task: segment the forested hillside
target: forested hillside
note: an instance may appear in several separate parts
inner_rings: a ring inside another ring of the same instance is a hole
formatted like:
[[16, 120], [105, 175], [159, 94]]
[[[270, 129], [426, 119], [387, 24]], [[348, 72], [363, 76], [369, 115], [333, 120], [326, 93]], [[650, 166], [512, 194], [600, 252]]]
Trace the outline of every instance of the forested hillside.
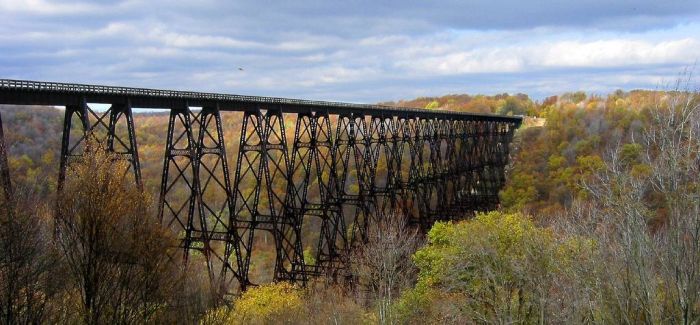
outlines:
[[397, 102], [386, 102], [380, 103], [385, 105], [433, 109], [440, 109], [478, 113], [491, 113], [507, 115], [520, 115], [537, 116], [539, 112], [538, 104], [534, 102], [525, 94], [520, 94], [512, 95], [505, 93], [493, 96], [479, 95], [472, 96], [467, 94], [455, 95], [448, 95], [440, 97], [422, 97], [411, 100], [401, 100]]
[[[579, 120], [572, 122], [587, 125], [590, 120], [581, 120], [582, 112], [574, 113], [577, 108], [587, 112], [585, 118], [596, 119], [599, 125], [590, 130], [577, 131], [571, 138], [543, 139], [539, 141], [549, 141], [550, 145], [566, 141], [567, 145], [574, 146], [587, 134], [595, 135], [601, 127], [605, 128], [611, 123], [616, 124], [619, 117], [608, 112], [612, 102], [618, 115], [627, 113], [631, 107], [652, 94], [641, 92], [619, 93], [613, 95], [606, 101], [596, 97], [588, 98], [582, 93], [568, 94], [558, 97], [551, 97], [541, 103], [532, 101], [527, 95], [520, 94], [514, 95], [503, 94], [494, 96], [451, 95], [394, 102], [388, 102], [382, 104], [482, 113], [489, 113], [526, 116], [524, 126], [519, 133], [523, 141], [531, 141], [535, 133], [540, 134], [543, 117], [550, 119], [562, 119], [558, 122], [546, 124], [548, 129], [569, 123], [568, 118], [575, 115]], [[10, 152], [9, 159], [14, 182], [20, 186], [35, 190], [38, 194], [49, 195], [55, 188], [59, 156], [63, 117], [62, 108], [18, 106], [0, 106], [6, 141]], [[168, 118], [167, 112], [147, 112], [141, 111], [134, 114], [138, 147], [146, 189], [152, 194], [157, 194], [162, 170], [162, 162]], [[240, 113], [223, 112], [222, 117], [229, 162], [230, 167], [235, 166], [235, 153], [237, 153], [241, 123]], [[294, 126], [292, 119], [287, 119], [287, 137], [290, 144]], [[576, 160], [570, 153], [567, 157]], [[605, 134], [607, 129], [599, 130]], [[531, 149], [540, 147], [532, 145]]]
[[55, 185], [58, 172], [63, 116], [63, 112], [50, 107], [16, 106], [4, 106], [0, 108], [6, 144], [8, 148], [8, 158], [13, 182], [18, 186], [35, 192], [41, 196], [51, 195], [55, 190]]
[[487, 96], [451, 95], [385, 103], [391, 105], [488, 113], [525, 115], [523, 125], [518, 131], [514, 142], [507, 186], [501, 193], [501, 201], [503, 208], [509, 211], [523, 211], [527, 213], [550, 215], [567, 207], [576, 199], [588, 195], [580, 184], [603, 166], [603, 160], [617, 148], [626, 148], [627, 152], [632, 151], [635, 146], [624, 146], [640, 138], [649, 121], [650, 112], [660, 100], [669, 96], [666, 92], [637, 90], [628, 92], [617, 91], [606, 96], [594, 95], [578, 92], [549, 97], [540, 102], [533, 101], [524, 94]]
[[[34, 107], [0, 107], [9, 150], [12, 179], [18, 189], [31, 193], [33, 209], [16, 210], [3, 204], [2, 222], [11, 226], [0, 228], [2, 245], [19, 242], [33, 254], [0, 255], [0, 283], [10, 270], [36, 270], [22, 273], [25, 287], [6, 286], [0, 307], [47, 322], [98, 322], [183, 322], [207, 324], [246, 323], [566, 323], [697, 323], [700, 319], [700, 171], [700, 98], [697, 92], [680, 89], [669, 91], [618, 91], [605, 96], [574, 92], [535, 101], [522, 94], [488, 96], [452, 95], [385, 103], [390, 105], [526, 116], [512, 146], [506, 186], [501, 193], [501, 209], [470, 220], [436, 224], [425, 238], [406, 227], [398, 215], [371, 228], [367, 242], [352, 255], [353, 286], [317, 281], [303, 289], [286, 283], [262, 285], [248, 290], [230, 305], [212, 298], [203, 269], [180, 269], [159, 261], [172, 252], [173, 235], [159, 230], [152, 217], [136, 225], [133, 221], [150, 212], [160, 186], [168, 113], [142, 112], [134, 116], [146, 195], [111, 176], [120, 165], [99, 153], [88, 157], [72, 174], [76, 181], [67, 190], [82, 194], [108, 187], [117, 196], [54, 197], [63, 114], [60, 108]], [[104, 271], [117, 280], [94, 294], [110, 301], [123, 294], [132, 298], [117, 301], [115, 307], [89, 306], [83, 286], [96, 285], [98, 281], [59, 263], [61, 270], [49, 267], [62, 253], [74, 260], [94, 258], [67, 248], [87, 240], [68, 223], [57, 225], [73, 237], [61, 237], [56, 247], [43, 222], [32, 221], [32, 213], [49, 220], [55, 204], [62, 214], [106, 218], [86, 221], [105, 223], [105, 256], [98, 250], [96, 260], [108, 256]], [[240, 113], [222, 113], [230, 169], [234, 170], [241, 124]], [[264, 280], [275, 260], [272, 254], [254, 255], [250, 277]], [[144, 240], [130, 242], [116, 229], [126, 229]], [[58, 272], [77, 286], [49, 281]], [[41, 313], [27, 311], [30, 304], [42, 304]], [[162, 250], [143, 249], [139, 242], [149, 242]], [[115, 209], [104, 209], [96, 200], [102, 200]], [[143, 269], [161, 270], [153, 278]], [[18, 265], [3, 260], [31, 261]], [[272, 252], [271, 241], [260, 243]], [[168, 308], [184, 302], [188, 308]]]
[[641, 140], [641, 133], [649, 121], [649, 110], [654, 107], [656, 98], [661, 98], [665, 94], [649, 91], [633, 91], [628, 93], [617, 92], [604, 97], [583, 95], [554, 97], [548, 99], [538, 106], [538, 114], [546, 120], [544, 127], [530, 127], [519, 130], [516, 144], [518, 149], [513, 157], [512, 168], [507, 187], [501, 193], [502, 205], [512, 211], [542, 212], [546, 213], [569, 206], [577, 198], [582, 198], [588, 194], [581, 187], [581, 182], [587, 180], [590, 174], [602, 168], [604, 158], [617, 148], [621, 148], [635, 140]]

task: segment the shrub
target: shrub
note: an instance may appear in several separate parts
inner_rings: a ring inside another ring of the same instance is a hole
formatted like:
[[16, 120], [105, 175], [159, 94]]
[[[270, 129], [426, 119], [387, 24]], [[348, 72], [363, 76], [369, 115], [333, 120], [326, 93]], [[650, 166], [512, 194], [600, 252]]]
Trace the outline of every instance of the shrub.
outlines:
[[209, 311], [202, 320], [202, 324], [293, 324], [300, 323], [304, 313], [304, 303], [302, 291], [288, 283], [284, 282], [273, 283], [251, 288], [242, 294], [240, 298], [235, 301], [233, 307], [230, 311], [227, 307], [222, 307]]
[[474, 323], [472, 322], [496, 322], [500, 323], [544, 321], [544, 311], [551, 305], [549, 295], [559, 263], [569, 258], [566, 253], [573, 250], [560, 249], [550, 229], [537, 227], [530, 219], [519, 214], [505, 214], [498, 211], [480, 215], [470, 221], [455, 223], [436, 223], [428, 234], [429, 244], [414, 254], [414, 261], [420, 270], [418, 283], [414, 289], [405, 293], [395, 307], [406, 321]]

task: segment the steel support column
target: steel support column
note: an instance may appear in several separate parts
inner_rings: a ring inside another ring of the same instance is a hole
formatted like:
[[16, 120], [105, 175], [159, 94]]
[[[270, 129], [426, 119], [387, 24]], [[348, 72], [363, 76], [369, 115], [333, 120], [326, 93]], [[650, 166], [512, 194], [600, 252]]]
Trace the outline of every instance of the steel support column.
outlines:
[[380, 220], [396, 212], [397, 204], [397, 191], [396, 193], [398, 171], [397, 160], [399, 159], [397, 151], [398, 132], [394, 118], [380, 115], [378, 116], [373, 116], [371, 120], [369, 135], [370, 163], [368, 166], [368, 176], [371, 181], [371, 187], [368, 196], [373, 197], [376, 204], [375, 219]]
[[241, 241], [241, 249], [242, 263], [239, 268], [239, 273], [245, 282], [249, 281], [248, 275], [256, 230], [263, 230], [271, 233], [275, 241], [276, 257], [274, 280], [305, 281], [306, 277], [303, 271], [303, 256], [300, 233], [301, 218], [288, 209], [285, 194], [288, 188], [289, 179], [289, 163], [283, 116], [280, 110], [270, 109], [264, 113], [258, 108], [244, 113], [240, 144], [234, 184], [235, 192], [234, 198], [236, 222]]
[[290, 212], [301, 218], [302, 228], [312, 225], [319, 229], [318, 236], [307, 239], [307, 245], [313, 245], [314, 252], [309, 249], [308, 253], [313, 254], [303, 260], [313, 262], [296, 268], [302, 270], [309, 275], [334, 274], [340, 266], [346, 244], [344, 223], [342, 219], [336, 193], [337, 175], [335, 171], [335, 155], [329, 116], [324, 112], [309, 112], [299, 113], [297, 117], [292, 153], [289, 186], [287, 192], [287, 203]]
[[399, 154], [401, 158], [400, 165], [400, 175], [397, 180], [400, 182], [400, 194], [402, 207], [401, 211], [407, 219], [408, 224], [422, 228], [423, 221], [423, 217], [420, 206], [420, 187], [422, 164], [421, 158], [422, 142], [420, 131], [420, 121], [416, 118], [404, 118], [400, 118], [401, 126], [399, 130], [400, 144], [401, 149]]
[[234, 207], [232, 197], [232, 190], [226, 152], [225, 140], [219, 108], [215, 106], [205, 106], [198, 115], [193, 116], [199, 129], [196, 144], [196, 150], [195, 161], [198, 174], [196, 187], [199, 193], [196, 193], [202, 233], [205, 256], [210, 259], [209, 263], [215, 270], [219, 270], [218, 278], [214, 279], [216, 287], [223, 294], [235, 290], [237, 285], [243, 290], [247, 283], [242, 282], [238, 272], [238, 267], [241, 263], [240, 248], [240, 239], [236, 230], [236, 223], [233, 215]]
[[[98, 113], [91, 109], [84, 98], [79, 105], [67, 105], [65, 109], [58, 183], [59, 191], [63, 187], [68, 166], [72, 161], [81, 157], [89, 145], [97, 146], [109, 152], [113, 153], [119, 158], [127, 160], [129, 164], [127, 172], [133, 173], [136, 184], [141, 187], [141, 177], [140, 166], [131, 106], [128, 101], [124, 103], [113, 104], [104, 112]], [[79, 122], [77, 136], [71, 133], [76, 131], [72, 121], [76, 117]], [[120, 121], [124, 121], [124, 126], [120, 128]], [[119, 133], [126, 132], [126, 136]]]
[[209, 237], [206, 233], [206, 222], [202, 221], [203, 215], [202, 207], [200, 203], [200, 184], [198, 164], [198, 148], [194, 135], [192, 113], [189, 106], [174, 107], [170, 111], [161, 184], [158, 215], [162, 224], [172, 229], [180, 235], [180, 245], [183, 250], [183, 261], [187, 264], [192, 251], [199, 251], [204, 255], [210, 279], [213, 279], [213, 268], [208, 254], [210, 250]]
[[[65, 180], [67, 167], [71, 160], [82, 154], [83, 148], [77, 149], [79, 145], [84, 144], [84, 140], [87, 136], [89, 131], [88, 114], [88, 106], [84, 99], [79, 105], [69, 105], [65, 107], [62, 137], [62, 141], [58, 180], [57, 185], [58, 191], [62, 190]], [[73, 145], [71, 142], [71, 137], [74, 115], [80, 120], [80, 133], [77, 141]], [[80, 151], [77, 153], [74, 151]]]
[[[130, 167], [137, 185], [142, 189], [142, 183], [140, 165], [133, 118], [132, 108], [129, 102], [125, 104], [115, 104], [110, 107], [109, 111], [109, 120], [107, 136], [107, 151], [114, 153], [129, 161]], [[117, 129], [121, 120], [125, 122], [127, 137], [126, 141], [118, 135]]]
[[337, 156], [336, 167], [338, 171], [338, 187], [337, 191], [342, 207], [343, 217], [346, 223], [350, 225], [348, 237], [348, 249], [366, 241], [371, 210], [374, 205], [371, 197], [366, 197], [371, 187], [371, 182], [367, 171], [371, 169], [369, 158], [369, 139], [367, 135], [368, 131], [364, 115], [350, 114], [341, 114], [338, 118], [336, 133], [336, 147]]

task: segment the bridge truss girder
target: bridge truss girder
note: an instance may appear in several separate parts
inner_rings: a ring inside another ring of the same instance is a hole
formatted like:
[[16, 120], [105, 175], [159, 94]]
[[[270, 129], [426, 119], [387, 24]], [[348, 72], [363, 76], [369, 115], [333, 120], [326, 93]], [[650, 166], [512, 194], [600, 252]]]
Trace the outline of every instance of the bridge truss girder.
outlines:
[[[370, 224], [392, 215], [406, 218], [407, 222], [425, 231], [436, 221], [456, 220], [495, 208], [498, 203], [498, 191], [504, 185], [503, 170], [507, 161], [507, 148], [515, 130], [512, 126], [444, 119], [428, 119], [350, 114], [333, 117], [326, 112], [313, 110], [296, 114], [293, 142], [288, 146], [283, 113], [278, 109], [252, 109], [244, 112], [233, 180], [230, 179], [219, 110], [214, 107], [206, 107], [197, 113], [184, 106], [170, 111], [159, 207], [159, 214], [164, 224], [179, 232], [185, 262], [194, 250], [204, 257], [211, 280], [223, 293], [252, 285], [249, 277], [251, 258], [255, 251], [255, 232], [268, 232], [274, 241], [276, 259], [273, 279], [304, 283], [314, 276], [325, 275], [340, 276], [347, 270], [349, 251], [366, 241]], [[319, 219], [318, 237], [314, 239], [313, 264], [306, 263], [302, 228], [314, 218]], [[206, 193], [213, 190], [225, 192], [226, 201], [209, 202]], [[176, 186], [184, 187], [188, 195], [184, 197], [177, 195]], [[72, 110], [69, 114], [82, 117], [81, 111]], [[315, 202], [308, 194], [314, 191]]]
[[[505, 183], [504, 170], [508, 160], [508, 147], [520, 122], [519, 118], [363, 105], [244, 96], [0, 80], [0, 103], [66, 106], [58, 185], [61, 189], [70, 162], [81, 155], [86, 145], [94, 143], [126, 160], [137, 184], [142, 182], [131, 106], [170, 108], [158, 212], [162, 223], [178, 233], [184, 261], [203, 260], [214, 287], [223, 294], [243, 289], [252, 284], [250, 277], [251, 257], [257, 252], [256, 233], [267, 233], [274, 239], [275, 263], [272, 279], [304, 283], [318, 275], [347, 276], [350, 252], [367, 240], [370, 225], [390, 216], [405, 218], [408, 224], [426, 232], [435, 221], [462, 219], [498, 207], [498, 192]], [[235, 169], [229, 171], [221, 111], [241, 111], [243, 115]], [[0, 143], [0, 179], [6, 194], [11, 192], [4, 147]], [[295, 118], [293, 137], [287, 138], [284, 119]], [[98, 113], [87, 104], [92, 102], [112, 104], [108, 110]]]

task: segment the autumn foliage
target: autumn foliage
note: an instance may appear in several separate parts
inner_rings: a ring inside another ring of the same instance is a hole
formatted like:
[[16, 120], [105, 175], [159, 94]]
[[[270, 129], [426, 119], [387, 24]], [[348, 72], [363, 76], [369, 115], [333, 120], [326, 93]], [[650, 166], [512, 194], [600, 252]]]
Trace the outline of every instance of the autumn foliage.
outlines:
[[[183, 266], [176, 236], [154, 219], [153, 202], [159, 187], [167, 115], [152, 113], [135, 115], [145, 190], [136, 187], [131, 177], [124, 178], [125, 161], [90, 146], [83, 158], [71, 164], [63, 192], [55, 197], [61, 110], [40, 107], [34, 115], [18, 108], [5, 108], [3, 114], [10, 151], [10, 167], [18, 194], [14, 202], [0, 202], [0, 320], [4, 323], [162, 323], [251, 324], [498, 323], [692, 324], [700, 322], [700, 159], [700, 99], [697, 92], [681, 83], [669, 91], [618, 91], [605, 96], [574, 92], [535, 101], [522, 94], [487, 96], [451, 95], [384, 104], [485, 113], [526, 115], [512, 146], [506, 186], [500, 193], [501, 210], [478, 215], [470, 220], [435, 224], [424, 239], [408, 227], [398, 214], [370, 228], [367, 242], [350, 255], [349, 275], [314, 279], [306, 287], [285, 283], [262, 283], [235, 297], [223, 299], [210, 293], [208, 274], [194, 253], [187, 267]], [[241, 123], [236, 113], [223, 115], [227, 152], [236, 154]], [[261, 236], [259, 246], [267, 253], [255, 255], [251, 272], [263, 274], [274, 265], [273, 244]], [[235, 155], [228, 156], [230, 166], [234, 166]], [[314, 247], [302, 247], [311, 256]]]

